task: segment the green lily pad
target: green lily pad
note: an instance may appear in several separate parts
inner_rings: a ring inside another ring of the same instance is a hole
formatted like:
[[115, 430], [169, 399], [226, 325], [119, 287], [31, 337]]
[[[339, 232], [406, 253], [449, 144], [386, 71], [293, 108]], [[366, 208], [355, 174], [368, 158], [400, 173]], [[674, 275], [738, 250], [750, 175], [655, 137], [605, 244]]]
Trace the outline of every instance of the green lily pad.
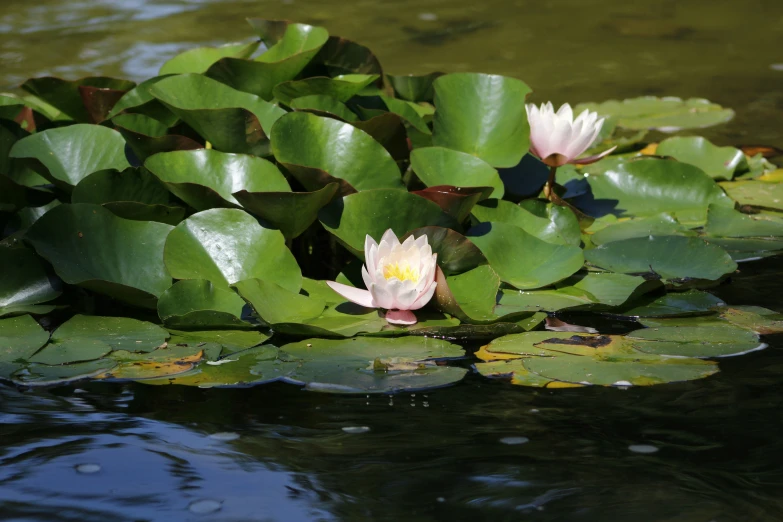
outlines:
[[179, 151], [157, 154], [147, 159], [144, 166], [161, 181], [171, 192], [197, 210], [206, 210], [217, 207], [238, 207], [239, 203], [232, 194], [242, 190], [254, 192], [290, 192], [290, 185], [274, 164], [264, 159], [249, 155], [224, 153], [214, 150], [202, 149], [191, 151]]
[[256, 41], [248, 43], [232, 43], [217, 47], [202, 47], [187, 50], [175, 56], [164, 63], [159, 72], [159, 75], [179, 74], [188, 73], [203, 73], [207, 71], [211, 65], [222, 58], [228, 57], [241, 58], [249, 58], [258, 48], [261, 42]]
[[175, 279], [206, 279], [217, 285], [227, 286], [245, 279], [261, 278], [274, 281], [291, 292], [298, 292], [301, 286], [301, 272], [280, 231], [262, 227], [252, 216], [239, 209], [212, 209], [192, 215], [172, 230], [166, 241], [164, 253], [165, 265]]
[[463, 357], [464, 352], [460, 347], [442, 340], [417, 337], [396, 338], [356, 338], [348, 341], [319, 339], [311, 339], [282, 346], [280, 354], [299, 362], [285, 377], [285, 381], [304, 385], [306, 390], [340, 393], [391, 393], [436, 388], [455, 383], [464, 377], [466, 369], [436, 365], [434, 360]]
[[520, 228], [506, 223], [482, 223], [468, 231], [466, 235], [482, 252], [488, 260], [490, 265], [498, 274], [503, 281], [521, 290], [539, 288], [557, 282], [575, 273], [583, 266], [584, 260], [581, 248], [571, 245], [556, 245], [539, 239]]
[[352, 123], [358, 121], [358, 116], [354, 113], [343, 103], [331, 96], [327, 95], [309, 95], [299, 97], [291, 100], [288, 104], [292, 109], [300, 111], [308, 111], [320, 116], [326, 116]]
[[198, 142], [190, 137], [176, 134], [168, 134], [168, 126], [143, 114], [121, 114], [112, 119], [113, 126], [124, 138], [138, 159], [142, 163], [149, 157], [158, 153], [185, 150], [195, 150], [204, 148], [204, 144]]
[[320, 316], [327, 304], [317, 299], [293, 292], [273, 282], [260, 279], [249, 279], [237, 282], [233, 285], [242, 297], [251, 304], [261, 319], [268, 325], [273, 326], [278, 323], [298, 323]]
[[462, 273], [488, 263], [487, 259], [471, 241], [460, 233], [448, 228], [433, 226], [428, 226], [413, 230], [400, 239], [402, 243], [410, 234], [416, 238], [426, 235], [433, 252], [437, 254], [438, 265], [446, 275], [450, 275]]
[[121, 113], [141, 114], [161, 123], [168, 126], [172, 126], [177, 122], [178, 117], [154, 97], [150, 90], [157, 83], [167, 78], [171, 77], [171, 75], [166, 75], [162, 76], [157, 76], [144, 81], [126, 93], [114, 106], [108, 116], [112, 120]]
[[[694, 235], [679, 223], [673, 215], [668, 213], [663, 213], [655, 216], [619, 221], [604, 228], [593, 234], [590, 238], [594, 245], [600, 245], [611, 242], [634, 238], [654, 236], [683, 235]], [[725, 208], [718, 206], [714, 206], [714, 208]]]
[[196, 74], [184, 74], [163, 79], [150, 87], [150, 93], [195, 130], [198, 134], [211, 143], [214, 148], [221, 151], [262, 155], [267, 154], [269, 145], [267, 137], [273, 125], [285, 112], [279, 107], [263, 100], [257, 96], [236, 90], [208, 77]]
[[[283, 117], [275, 124], [271, 137], [274, 157], [296, 176], [298, 172], [289, 166], [302, 166], [321, 170], [333, 177], [343, 180], [359, 191], [377, 188], [403, 188], [399, 167], [386, 149], [369, 135], [352, 125], [329, 118], [325, 118], [302, 112], [293, 112]], [[297, 178], [309, 190], [316, 190], [322, 186], [313, 186], [302, 179]]]
[[418, 196], [402, 190], [390, 189], [377, 189], [355, 193], [334, 201], [319, 212], [319, 218], [325, 229], [333, 234], [352, 251], [363, 257], [364, 243], [367, 234], [379, 241], [385, 231], [391, 228], [399, 238], [418, 228], [429, 226], [441, 226], [447, 228], [457, 228], [457, 223], [434, 203]]
[[776, 239], [708, 237], [704, 239], [709, 243], [724, 249], [736, 263], [750, 261], [780, 254], [783, 250], [783, 240]]
[[29, 158], [39, 161], [45, 168], [44, 174], [49, 180], [67, 190], [74, 186], [91, 173], [107, 169], [123, 170], [130, 166], [124, 153], [125, 141], [117, 131], [98, 125], [79, 124], [66, 127], [51, 129], [31, 135], [18, 141], [11, 150], [10, 156], [14, 158]]
[[684, 292], [671, 292], [659, 297], [647, 297], [641, 302], [633, 303], [633, 307], [625, 309], [617, 314], [632, 317], [671, 317], [709, 314], [714, 308], [725, 304], [720, 299], [709, 293], [697, 290], [689, 290]]
[[[130, 81], [105, 77], [89, 77], [74, 81], [70, 81], [52, 77], [42, 77], [28, 80], [22, 85], [22, 89], [33, 94], [77, 122], [84, 123], [92, 123], [97, 121], [93, 116], [97, 113], [101, 113], [105, 116], [111, 108], [124, 93], [134, 87], [135, 83]], [[100, 96], [95, 97], [93, 90], [104, 90], [108, 97]]]
[[52, 208], [32, 225], [26, 234], [26, 238], [40, 255], [52, 264], [57, 274], [63, 281], [96, 291], [135, 305], [154, 308], [157, 297], [171, 285], [171, 277], [163, 263], [163, 246], [172, 227], [163, 223], [135, 221], [119, 218], [102, 206], [89, 204], [64, 204]]
[[[155, 378], [168, 378], [175, 375], [181, 374], [193, 369], [205, 356], [205, 349], [187, 346], [170, 346], [157, 349], [149, 353], [137, 354], [122, 350], [113, 352], [109, 358], [118, 363], [111, 370], [97, 377], [98, 379], [119, 380], [139, 380]], [[214, 345], [218, 350], [220, 346]]]
[[470, 214], [476, 204], [480, 201], [485, 200], [492, 191], [492, 187], [456, 187], [448, 185], [440, 185], [431, 187], [421, 190], [414, 191], [411, 193], [429, 200], [436, 204], [448, 215], [454, 218], [459, 223], [464, 222]]
[[490, 199], [481, 202], [473, 208], [472, 213], [479, 223], [489, 222], [513, 225], [542, 240], [553, 244], [578, 246], [581, 242], [579, 224], [573, 212], [566, 208], [551, 204], [547, 205], [542, 204], [535, 213], [519, 205], [503, 200]]
[[656, 149], [656, 155], [673, 157], [679, 161], [693, 165], [701, 169], [713, 179], [731, 180], [738, 167], [744, 158], [742, 151], [733, 147], [717, 147], [704, 138], [699, 136], [689, 137], [681, 137], [677, 136], [663, 140]]
[[49, 341], [49, 333], [45, 330], [28, 314], [16, 317], [0, 319], [0, 377], [8, 377], [3, 370], [9, 368], [12, 363], [21, 363], [30, 357]]
[[163, 293], [157, 303], [158, 315], [166, 326], [177, 329], [211, 329], [252, 327], [252, 325], [241, 320], [242, 312], [245, 302], [234, 292], [215, 285], [210, 281], [199, 279], [180, 280]]
[[33, 363], [37, 363], [49, 365], [56, 365], [69, 364], [96, 360], [101, 358], [111, 352], [112, 348], [108, 344], [96, 339], [66, 339], [60, 342], [52, 342], [27, 360]]
[[748, 330], [731, 326], [677, 326], [673, 327], [653, 327], [634, 331], [627, 334], [627, 338], [646, 341], [635, 345], [636, 349], [645, 353], [673, 356], [705, 358], [722, 357], [739, 355], [766, 347], [759, 339], [757, 334]]
[[219, 330], [190, 330], [186, 331], [170, 330], [171, 338], [168, 344], [175, 346], [187, 346], [205, 350], [214, 344], [221, 346], [223, 354], [239, 352], [260, 345], [271, 337], [265, 332], [255, 330], [235, 329], [221, 329]]
[[335, 36], [330, 36], [325, 44], [314, 58], [311, 63], [305, 71], [309, 76], [324, 75], [331, 77], [348, 74], [372, 74], [383, 75], [382, 69], [378, 59], [370, 49], [360, 44], [344, 38]]
[[412, 75], [387, 75], [386, 78], [392, 86], [396, 94], [403, 99], [413, 102], [431, 101], [434, 97], [433, 82], [444, 73], [435, 72], [425, 75], [418, 76]]
[[719, 309], [720, 318], [736, 326], [748, 329], [761, 335], [783, 333], [783, 314], [778, 313], [765, 308], [753, 306], [730, 306]]
[[157, 379], [146, 379], [140, 382], [157, 385], [175, 385], [196, 386], [200, 388], [223, 387], [242, 387], [271, 382], [282, 379], [297, 363], [293, 361], [282, 360], [278, 357], [279, 351], [275, 346], [264, 345], [230, 355], [212, 363], [207, 362], [199, 364], [196, 368], [179, 374]]
[[645, 238], [633, 238], [605, 244], [585, 252], [585, 259], [591, 264], [614, 272], [635, 274], [654, 273], [668, 280], [687, 279], [697, 279], [716, 280], [737, 269], [737, 265], [723, 249], [697, 238], [678, 236], [652, 236]]
[[647, 96], [619, 101], [611, 100], [599, 104], [595, 103], [578, 104], [573, 111], [578, 113], [586, 109], [598, 112], [601, 117], [611, 116], [616, 117], [618, 126], [628, 129], [638, 130], [643, 129], [653, 129], [665, 132], [671, 132], [687, 129], [702, 128], [724, 123], [731, 120], [734, 116], [734, 111], [727, 109], [703, 99], [693, 98], [685, 100], [674, 97], [666, 97], [660, 98]]
[[554, 312], [565, 309], [574, 308], [584, 308], [597, 309], [622, 305], [636, 292], [645, 281], [642, 277], [606, 272], [580, 272], [556, 284], [554, 289], [523, 291], [503, 288], [495, 312], [500, 315], [523, 311], [543, 311]]
[[[412, 142], [414, 140], [417, 133], [422, 135], [421, 141], [416, 140], [416, 146], [420, 146], [424, 147], [431, 144], [431, 135], [432, 133], [420, 111], [420, 106], [414, 103], [382, 95], [381, 94], [380, 98], [390, 112], [400, 116], [414, 132], [410, 134]], [[419, 145], [419, 143], [426, 143], [426, 145]]]
[[31, 387], [44, 387], [64, 385], [91, 378], [97, 377], [109, 371], [117, 364], [113, 361], [105, 358], [91, 361], [55, 366], [40, 364], [30, 364], [12, 375], [12, 381], [16, 384]]
[[103, 317], [97, 316], [75, 315], [56, 329], [52, 334], [51, 343], [59, 343], [83, 341], [99, 341], [106, 344], [113, 350], [125, 350], [135, 352], [150, 352], [164, 343], [169, 336], [168, 332], [155, 324], [130, 318], [120, 317]]
[[337, 194], [339, 187], [338, 183], [330, 183], [321, 189], [313, 192], [251, 192], [247, 190], [242, 190], [232, 194], [237, 201], [250, 213], [259, 217], [279, 229], [288, 240], [298, 236], [308, 229], [317, 218], [319, 210], [328, 204]]
[[453, 149], [477, 156], [493, 167], [512, 167], [518, 164], [529, 148], [529, 129], [525, 107], [525, 98], [532, 90], [520, 80], [501, 76], [470, 73], [455, 73], [439, 77], [434, 82], [436, 112], [433, 121], [433, 145]]
[[764, 214], [748, 215], [731, 209], [718, 206], [709, 206], [708, 217], [704, 230], [705, 234], [709, 236], [730, 237], [736, 238], [747, 237], [783, 237], [783, 218]]
[[365, 75], [351, 74], [334, 78], [316, 77], [280, 83], [274, 87], [273, 94], [275, 98], [286, 105], [296, 98], [312, 95], [328, 95], [344, 103], [360, 92], [366, 87], [378, 79], [378, 75]]
[[783, 183], [776, 183], [763, 181], [749, 180], [740, 180], [742, 181], [722, 182], [719, 186], [726, 191], [727, 195], [741, 205], [747, 205], [778, 210], [783, 210]]
[[481, 359], [488, 362], [476, 364], [476, 369], [485, 376], [511, 378], [512, 384], [537, 387], [570, 387], [574, 385], [594, 385], [611, 386], [650, 385], [704, 378], [717, 372], [719, 367], [714, 363], [691, 358], [673, 358], [639, 352], [632, 341], [626, 337], [591, 334], [574, 335], [570, 332], [531, 332], [509, 335], [495, 340], [476, 354]]
[[707, 207], [712, 204], [732, 208], [733, 203], [713, 180], [700, 169], [691, 165], [673, 160], [644, 158], [630, 161], [607, 159], [586, 168], [591, 192], [590, 196], [581, 196], [573, 199], [572, 203], [588, 214], [597, 216], [611, 213], [620, 216], [651, 216], [670, 211], [683, 223], [701, 225], [706, 214]]
[[42, 303], [53, 300], [61, 294], [60, 285], [56, 279], [48, 275], [42, 261], [33, 251], [26, 248], [0, 248], [0, 273], [4, 274], [0, 282], [0, 317], [33, 313], [47, 313], [52, 308], [38, 306]]
[[265, 100], [272, 100], [275, 85], [294, 79], [309, 63], [328, 40], [328, 32], [324, 28], [301, 24], [286, 24], [285, 31], [272, 41], [265, 42], [270, 48], [254, 60], [246, 60], [235, 58], [223, 58], [208, 69], [207, 75], [238, 90], [256, 95]]
[[497, 321], [498, 317], [495, 313], [495, 308], [500, 278], [496, 272], [488, 265], [483, 265], [461, 274], [446, 277], [441, 269], [437, 271], [436, 279], [437, 285], [434, 300], [439, 309], [466, 322], [475, 323], [485, 323]]
[[504, 186], [496, 169], [481, 159], [473, 155], [466, 153], [441, 147], [426, 147], [413, 150], [410, 157], [411, 165], [414, 171], [424, 184], [429, 187], [443, 185], [450, 185], [458, 187], [493, 187], [492, 197], [500, 199], [504, 193]]

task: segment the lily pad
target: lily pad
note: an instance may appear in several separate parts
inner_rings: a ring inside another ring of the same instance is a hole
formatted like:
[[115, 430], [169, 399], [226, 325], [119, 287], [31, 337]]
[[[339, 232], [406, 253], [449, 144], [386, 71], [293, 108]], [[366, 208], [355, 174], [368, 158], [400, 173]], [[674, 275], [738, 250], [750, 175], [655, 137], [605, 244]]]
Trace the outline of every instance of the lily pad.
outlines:
[[30, 362], [51, 365], [69, 364], [97, 360], [109, 353], [113, 350], [108, 344], [96, 339], [66, 339], [60, 342], [52, 342], [28, 359]]
[[618, 126], [628, 129], [638, 130], [645, 129], [653, 129], [665, 132], [672, 132], [687, 129], [702, 128], [724, 123], [731, 120], [734, 116], [734, 110], [724, 108], [707, 100], [695, 98], [684, 100], [674, 97], [664, 97], [660, 98], [647, 96], [619, 101], [612, 100], [601, 103], [590, 103], [580, 104], [575, 107], [574, 112], [578, 113], [586, 109], [598, 112], [600, 116], [611, 116], [616, 117]]
[[171, 192], [197, 210], [206, 210], [217, 207], [239, 207], [239, 202], [234, 198], [233, 193], [243, 190], [254, 192], [290, 192], [290, 185], [274, 164], [264, 159], [244, 154], [233, 154], [203, 149], [191, 151], [179, 151], [157, 154], [147, 159], [145, 165]]
[[118, 364], [105, 374], [97, 376], [98, 379], [119, 380], [140, 380], [154, 378], [164, 378], [184, 373], [194, 368], [205, 356], [205, 350], [200, 348], [175, 346], [156, 349], [152, 352], [143, 354], [136, 354], [122, 350], [113, 352], [109, 358]]
[[[21, 88], [33, 94], [77, 122], [84, 123], [91, 123], [103, 120], [94, 118], [95, 113], [101, 113], [105, 116], [113, 104], [127, 91], [134, 87], [135, 83], [130, 81], [105, 77], [89, 77], [74, 81], [69, 81], [54, 77], [44, 77], [27, 80]], [[95, 96], [94, 90], [103, 90], [106, 96]], [[89, 94], [85, 95], [85, 88]]]
[[702, 224], [708, 206], [714, 204], [725, 207], [733, 207], [733, 202], [710, 177], [697, 167], [672, 160], [645, 158], [631, 161], [610, 159], [601, 161], [587, 168], [591, 194], [574, 198], [571, 202], [589, 215], [598, 216], [610, 213], [620, 216], [651, 216], [666, 212], [674, 213], [685, 224]]
[[29, 314], [0, 320], [0, 377], [8, 377], [10, 373], [6, 374], [5, 370], [12, 368], [12, 363], [23, 363], [49, 341], [49, 335]]
[[471, 212], [479, 223], [489, 222], [510, 224], [520, 228], [529, 234], [549, 243], [564, 245], [574, 245], [578, 246], [581, 242], [579, 224], [572, 211], [557, 205], [541, 205], [536, 214], [519, 205], [503, 200], [490, 199], [479, 203]]
[[163, 79], [150, 88], [150, 93], [190, 126], [219, 151], [264, 155], [268, 153], [268, 142], [267, 137], [273, 125], [285, 112], [279, 107], [263, 100], [257, 96], [236, 90], [215, 80], [196, 74], [184, 74]]
[[488, 260], [490, 265], [498, 274], [503, 281], [521, 290], [539, 288], [557, 282], [575, 273], [583, 266], [584, 258], [579, 247], [571, 245], [556, 245], [539, 239], [520, 228], [506, 223], [482, 223], [468, 231], [466, 235], [482, 252]]
[[461, 223], [465, 221], [474, 207], [478, 202], [486, 199], [493, 189], [490, 187], [456, 187], [449, 185], [437, 185], [421, 190], [413, 191], [412, 193], [436, 203], [446, 214], [456, 219], [457, 222]]
[[[329, 118], [325, 118], [302, 112], [288, 113], [276, 123], [271, 136], [274, 157], [296, 176], [298, 171], [289, 167], [294, 166], [302, 166], [321, 170], [333, 177], [343, 180], [359, 191], [377, 188], [403, 188], [399, 167], [386, 149], [369, 135], [352, 125]], [[298, 179], [309, 190], [316, 190], [328, 182], [315, 187], [305, 179]]]
[[744, 158], [742, 151], [733, 147], [717, 147], [703, 137], [695, 136], [693, 137], [672, 137], [661, 142], [656, 149], [656, 154], [660, 156], [670, 156], [682, 162], [693, 165], [701, 169], [713, 179], [731, 180], [738, 167]]
[[[653, 236], [686, 235], [694, 235], [679, 223], [673, 215], [669, 213], [663, 213], [655, 216], [619, 221], [604, 228], [593, 234], [590, 239], [594, 245], [600, 245], [611, 242], [634, 238]], [[725, 208], [718, 206], [714, 206], [714, 208]]]
[[488, 265], [483, 265], [462, 274], [446, 277], [441, 269], [437, 271], [436, 279], [437, 285], [434, 300], [440, 310], [456, 317], [465, 322], [474, 323], [485, 323], [497, 321], [498, 317], [495, 313], [495, 306], [501, 277]]
[[254, 60], [245, 60], [231, 57], [222, 59], [209, 68], [207, 75], [238, 90], [256, 95], [265, 100], [272, 100], [274, 87], [282, 82], [295, 79], [328, 40], [328, 33], [325, 28], [301, 24], [286, 24], [280, 37], [266, 42], [270, 48]]
[[190, 330], [186, 331], [170, 330], [171, 338], [168, 345], [193, 347], [207, 351], [210, 345], [221, 345], [223, 354], [239, 352], [260, 345], [271, 337], [265, 332], [256, 330], [234, 329], [221, 329], [219, 330]]
[[211, 65], [222, 58], [228, 57], [241, 58], [249, 58], [258, 48], [261, 42], [256, 41], [248, 43], [232, 43], [217, 47], [203, 47], [187, 50], [175, 56], [164, 63], [159, 72], [159, 75], [179, 74], [188, 73], [202, 73], [207, 71]]
[[655, 273], [668, 280], [686, 279], [697, 279], [716, 280], [737, 269], [737, 265], [723, 249], [697, 238], [678, 236], [652, 236], [645, 238], [633, 238], [604, 244], [585, 252], [585, 259], [591, 264], [615, 272], [632, 274]]
[[107, 117], [113, 119], [120, 114], [140, 114], [159, 122], [168, 126], [172, 126], [178, 121], [178, 117], [154, 97], [150, 90], [157, 83], [167, 78], [171, 77], [171, 75], [166, 75], [162, 76], [157, 76], [144, 81], [126, 93], [114, 106]]
[[242, 312], [246, 302], [234, 292], [215, 285], [210, 281], [198, 279], [180, 280], [163, 293], [158, 301], [157, 307], [159, 316], [165, 325], [177, 329], [208, 329], [253, 327], [241, 320]]
[[477, 156], [493, 167], [512, 167], [518, 164], [529, 148], [529, 129], [525, 107], [525, 98], [532, 90], [520, 80], [501, 76], [470, 73], [454, 73], [439, 77], [434, 82], [436, 112], [433, 121], [433, 145], [453, 149]]
[[719, 186], [726, 191], [727, 195], [741, 205], [747, 205], [757, 207], [768, 208], [778, 210], [783, 210], [783, 183], [779, 183], [750, 180], [740, 180], [742, 181], [722, 182]]
[[426, 147], [413, 150], [410, 157], [411, 165], [418, 177], [429, 187], [441, 185], [450, 185], [458, 187], [493, 187], [492, 197], [500, 199], [504, 193], [504, 186], [496, 169], [481, 159], [470, 154], [441, 147]]
[[182, 150], [195, 150], [204, 148], [204, 144], [190, 137], [176, 134], [168, 134], [168, 128], [164, 128], [166, 125], [143, 114], [122, 114], [112, 119], [115, 128], [125, 138], [126, 142], [138, 159], [142, 163], [149, 157], [158, 153]]
[[249, 279], [237, 282], [233, 285], [242, 297], [251, 304], [261, 319], [268, 325], [273, 326], [278, 323], [298, 323], [320, 316], [326, 305], [325, 301], [292, 292], [273, 282], [260, 279]]
[[163, 223], [126, 220], [116, 216], [100, 205], [84, 204], [64, 204], [52, 208], [32, 225], [26, 234], [26, 238], [40, 255], [52, 264], [56, 273], [63, 281], [96, 291], [135, 305], [154, 308], [157, 297], [171, 285], [171, 277], [163, 263], [163, 246], [172, 227]]
[[48, 275], [42, 261], [33, 251], [26, 248], [0, 248], [0, 273], [4, 274], [0, 281], [0, 317], [33, 313], [48, 313], [54, 307], [48, 306], [41, 306], [41, 304], [54, 299], [61, 294], [59, 281]]
[[313, 192], [254, 192], [243, 190], [233, 193], [234, 198], [250, 213], [259, 217], [279, 229], [287, 239], [295, 238], [307, 230], [317, 218], [319, 210], [328, 204], [337, 194], [339, 187], [338, 183], [330, 183], [321, 189]]
[[207, 362], [199, 364], [196, 368], [179, 374], [157, 379], [147, 379], [141, 382], [146, 384], [198, 386], [200, 388], [223, 387], [243, 387], [276, 381], [282, 379], [297, 363], [293, 361], [282, 360], [278, 358], [279, 350], [273, 345], [263, 345], [233, 354], [227, 356], [211, 364]]
[[212, 209], [192, 215], [173, 229], [166, 240], [164, 256], [166, 266], [175, 279], [206, 279], [217, 285], [227, 286], [245, 279], [261, 278], [274, 281], [291, 292], [298, 292], [301, 286], [301, 272], [293, 256], [286, 246], [284, 238], [280, 231], [262, 227], [252, 216], [239, 209]]
[[120, 317], [108, 317], [76, 315], [57, 328], [52, 334], [51, 343], [59, 343], [85, 341], [99, 341], [106, 344], [113, 350], [125, 350], [135, 352], [150, 352], [164, 343], [169, 336], [168, 332], [155, 324], [130, 318]]
[[435, 364], [436, 360], [462, 357], [465, 353], [460, 347], [442, 340], [417, 337], [395, 338], [355, 338], [347, 341], [339, 340], [311, 339], [281, 346], [281, 355], [299, 362], [286, 376], [285, 381], [304, 385], [306, 390], [339, 393], [391, 393], [436, 388], [455, 383], [462, 379], [466, 373], [466, 369]]
[[624, 310], [617, 314], [632, 317], [673, 317], [710, 314], [714, 308], [725, 305], [722, 300], [709, 293], [697, 290], [689, 290], [684, 292], [671, 292], [659, 297], [646, 297], [643, 302], [636, 302], [633, 307]]
[[44, 387], [64, 385], [91, 378], [104, 374], [116, 366], [116, 362], [109, 359], [104, 358], [91, 361], [55, 366], [40, 364], [30, 364], [12, 375], [12, 381], [16, 384], [31, 387]]
[[418, 76], [412, 75], [387, 75], [387, 79], [392, 86], [396, 94], [406, 100], [413, 102], [431, 101], [434, 97], [433, 82], [444, 73], [435, 72], [425, 75]]
[[783, 252], [783, 240], [777, 239], [709, 237], [704, 239], [709, 243], [723, 248], [736, 263], [757, 260], [766, 257], [777, 255]]
[[539, 387], [569, 387], [573, 385], [594, 385], [611, 386], [650, 385], [704, 378], [717, 372], [717, 364], [692, 358], [670, 358], [636, 351], [632, 341], [624, 337], [593, 334], [574, 334], [570, 332], [530, 332], [506, 336], [495, 340], [477, 353], [478, 358], [489, 362], [476, 364], [477, 370], [485, 376], [511, 378], [512, 384]]
[[346, 102], [373, 82], [378, 79], [378, 75], [368, 75], [350, 74], [333, 78], [321, 77], [316, 77], [280, 83], [275, 86], [273, 92], [274, 97], [286, 105], [296, 98], [312, 95], [328, 95], [342, 102]]
[[743, 237], [783, 237], [783, 218], [762, 214], [752, 215], [744, 214], [735, 210], [718, 206], [711, 206], [709, 209], [707, 222], [704, 228], [705, 234], [709, 236], [730, 237], [738, 238]]
[[473, 243], [460, 233], [448, 228], [432, 226], [415, 229], [400, 239], [402, 243], [410, 234], [416, 238], [426, 235], [433, 252], [437, 254], [437, 263], [446, 275], [459, 274], [488, 263], [487, 259]]
[[11, 150], [10, 156], [14, 158], [29, 158], [39, 161], [45, 168], [44, 175], [54, 183], [67, 190], [74, 186], [91, 173], [107, 169], [123, 170], [130, 166], [124, 153], [125, 141], [117, 131], [98, 125], [79, 124], [66, 127], [51, 129], [31, 135], [18, 141]]
[[646, 341], [635, 345], [636, 349], [645, 353], [673, 356], [707, 358], [733, 356], [764, 348], [766, 345], [760, 342], [758, 335], [748, 330], [731, 326], [677, 326], [673, 327], [653, 327], [631, 332], [626, 336], [630, 339]]
[[354, 113], [343, 103], [331, 96], [327, 95], [309, 95], [292, 99], [288, 104], [292, 109], [302, 111], [308, 111], [320, 116], [327, 116], [347, 122], [357, 122], [358, 116]]
[[379, 240], [385, 231], [391, 228], [397, 236], [401, 237], [415, 229], [427, 226], [439, 226], [447, 228], [454, 228], [458, 226], [452, 217], [447, 215], [434, 203], [418, 196], [402, 190], [390, 189], [377, 189], [355, 193], [334, 201], [319, 212], [319, 218], [324, 227], [357, 255], [362, 255], [366, 234]]

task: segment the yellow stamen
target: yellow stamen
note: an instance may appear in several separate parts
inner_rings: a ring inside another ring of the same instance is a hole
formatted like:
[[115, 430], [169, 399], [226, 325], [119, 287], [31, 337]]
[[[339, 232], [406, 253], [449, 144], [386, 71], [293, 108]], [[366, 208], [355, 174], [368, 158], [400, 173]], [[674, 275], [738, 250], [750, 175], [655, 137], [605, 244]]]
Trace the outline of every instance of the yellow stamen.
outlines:
[[417, 284], [419, 277], [419, 271], [411, 268], [407, 263], [403, 266], [398, 263], [385, 265], [383, 269], [383, 274], [386, 279], [395, 278], [401, 281], [410, 280]]

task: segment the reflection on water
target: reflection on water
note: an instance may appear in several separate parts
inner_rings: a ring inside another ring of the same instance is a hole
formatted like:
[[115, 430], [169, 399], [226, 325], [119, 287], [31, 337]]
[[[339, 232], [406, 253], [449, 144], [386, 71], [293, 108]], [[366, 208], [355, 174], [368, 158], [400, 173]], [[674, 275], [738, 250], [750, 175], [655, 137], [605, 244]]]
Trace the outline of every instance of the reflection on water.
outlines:
[[[345, 397], [308, 393], [282, 383], [250, 389], [205, 390], [181, 387], [117, 386], [97, 383], [75, 388], [29, 392], [0, 387], [0, 518], [12, 520], [260, 520], [290, 521], [331, 520], [609, 521], [778, 521], [783, 519], [783, 465], [783, 415], [783, 338], [769, 336], [770, 350], [721, 362], [723, 373], [707, 380], [645, 388], [542, 391], [508, 386], [473, 375], [457, 386], [430, 392], [386, 397]], [[779, 259], [744, 265], [734, 285], [717, 289], [724, 299], [726, 289], [741, 287], [757, 298], [763, 288], [773, 300], [761, 303], [781, 311]]]
[[244, 17], [286, 18], [325, 26], [333, 33], [366, 43], [377, 53], [388, 72], [397, 74], [468, 70], [498, 73], [522, 78], [533, 87], [535, 99], [578, 102], [651, 95], [702, 96], [737, 110], [738, 116], [734, 123], [706, 132], [721, 143], [783, 145], [783, 99], [780, 42], [783, 37], [783, 3], [778, 0], [757, 0], [753, 2], [715, 2], [711, 0], [632, 2], [621, 0], [484, 0], [365, 0], [349, 2], [332, 0], [5, 0], [0, 15], [0, 61], [4, 64], [0, 88], [9, 88], [32, 76], [52, 74], [73, 78], [90, 74], [116, 75], [138, 80], [153, 76], [165, 60], [188, 46], [211, 45], [252, 37]]

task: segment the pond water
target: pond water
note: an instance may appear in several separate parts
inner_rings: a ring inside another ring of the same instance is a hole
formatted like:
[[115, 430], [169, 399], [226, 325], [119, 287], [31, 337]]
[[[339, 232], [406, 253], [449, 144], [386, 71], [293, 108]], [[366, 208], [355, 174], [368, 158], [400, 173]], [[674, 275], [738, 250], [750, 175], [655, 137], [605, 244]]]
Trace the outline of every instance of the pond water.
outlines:
[[[207, 390], [176, 387], [95, 384], [41, 391], [21, 391], [0, 385], [0, 519], [53, 521], [220, 520], [234, 521], [365, 520], [468, 520], [742, 522], [783, 520], [783, 452], [783, 338], [769, 336], [770, 349], [722, 362], [720, 375], [701, 381], [645, 388], [538, 391], [513, 387], [472, 374], [458, 386], [414, 395], [348, 397], [308, 393], [283, 383], [251, 389]], [[286, 1], [148, 0], [4, 0], [0, 16], [1, 88], [10, 89], [28, 77], [49, 74], [73, 78], [91, 73], [139, 79], [154, 75], [161, 63], [184, 48], [251, 37], [243, 17], [287, 18], [326, 26], [329, 31], [370, 45], [390, 73], [485, 71], [520, 77], [534, 87], [534, 99], [577, 102], [651, 94], [705, 97], [738, 111], [734, 122], [701, 133], [720, 143], [783, 145], [783, 56], [778, 43], [783, 35], [783, 5], [777, 0], [747, 2], [669, 1], [650, 3], [586, 0], [536, 2], [525, 0]], [[783, 312], [781, 262], [775, 258], [743, 265], [731, 284], [712, 290], [729, 303], [759, 305]]]

